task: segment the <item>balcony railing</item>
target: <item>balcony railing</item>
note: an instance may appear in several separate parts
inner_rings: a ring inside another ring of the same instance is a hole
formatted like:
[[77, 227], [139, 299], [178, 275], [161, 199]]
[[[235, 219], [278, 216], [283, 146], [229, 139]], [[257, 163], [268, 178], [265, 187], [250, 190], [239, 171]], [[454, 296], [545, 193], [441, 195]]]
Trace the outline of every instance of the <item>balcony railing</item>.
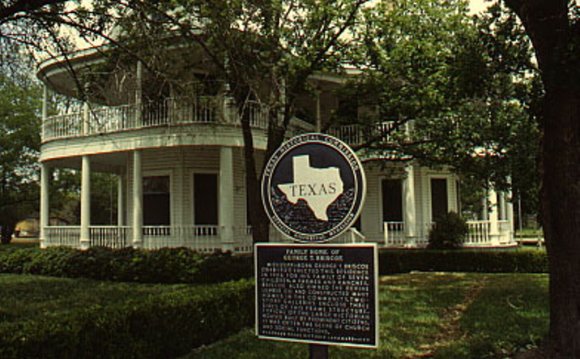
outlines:
[[[51, 116], [44, 120], [42, 126], [42, 140], [47, 141], [55, 139], [68, 138], [116, 132], [150, 127], [189, 124], [205, 124], [212, 123], [232, 125], [240, 125], [240, 120], [237, 110], [227, 98], [217, 97], [199, 97], [197, 98], [168, 98], [161, 101], [143, 103], [140, 108], [135, 104], [110, 107], [98, 107], [61, 115]], [[254, 101], [247, 101], [245, 110], [249, 112], [250, 124], [253, 128], [266, 129], [268, 125], [268, 107]]]
[[397, 128], [398, 125], [396, 121], [386, 121], [366, 126], [358, 124], [346, 125], [330, 128], [328, 133], [340, 139], [351, 146], [358, 146], [370, 143], [391, 143], [395, 141], [393, 134], [397, 131], [408, 131], [409, 126], [406, 124], [402, 126], [402, 129]]

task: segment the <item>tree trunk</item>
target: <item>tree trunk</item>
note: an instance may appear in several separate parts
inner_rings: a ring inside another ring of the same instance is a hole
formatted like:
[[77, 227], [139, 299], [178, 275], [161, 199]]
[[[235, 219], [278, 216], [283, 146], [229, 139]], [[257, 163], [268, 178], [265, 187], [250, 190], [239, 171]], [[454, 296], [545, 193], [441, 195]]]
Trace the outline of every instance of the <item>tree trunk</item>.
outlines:
[[252, 237], [254, 242], [268, 242], [269, 238], [269, 220], [261, 202], [260, 187], [260, 183], [257, 171], [257, 167], [251, 126], [250, 119], [250, 113], [245, 105], [245, 98], [237, 97], [236, 104], [241, 120], [243, 138], [244, 142], [244, 155], [245, 173], [247, 197], [247, 207], [250, 224], [252, 228]]
[[544, 350], [549, 358], [580, 358], [580, 71], [580, 52], [576, 46], [580, 41], [580, 24], [578, 19], [570, 19], [573, 15], [568, 11], [568, 0], [503, 0], [517, 14], [523, 24], [535, 50], [545, 90], [545, 95], [542, 110], [542, 127], [543, 133], [541, 153], [541, 211], [550, 269], [550, 323], [548, 339]]
[[3, 223], [0, 227], [0, 243], [3, 244], [9, 244], [11, 241], [15, 223]]
[[550, 330], [546, 349], [551, 358], [580, 358], [580, 180], [580, 93], [571, 89], [556, 90], [552, 89], [546, 93], [544, 108], [544, 135], [542, 153], [542, 178], [543, 182], [541, 200], [545, 236], [550, 266]]

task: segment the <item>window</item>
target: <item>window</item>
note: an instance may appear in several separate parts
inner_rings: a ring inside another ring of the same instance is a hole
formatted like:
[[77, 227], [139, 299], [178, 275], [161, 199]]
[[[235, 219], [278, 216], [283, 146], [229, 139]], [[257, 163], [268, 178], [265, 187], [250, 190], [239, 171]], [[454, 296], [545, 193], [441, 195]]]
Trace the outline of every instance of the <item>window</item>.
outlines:
[[382, 182], [382, 200], [383, 218], [383, 222], [403, 222], [403, 209], [402, 186], [402, 179], [384, 179]]
[[170, 205], [170, 176], [149, 176], [143, 178], [143, 224], [147, 226], [167, 226], [171, 224]]
[[194, 202], [194, 225], [218, 225], [218, 178], [217, 174], [208, 174], [196, 173], [194, 176], [193, 204]]
[[443, 178], [432, 178], [431, 181], [431, 197], [432, 221], [436, 221], [439, 217], [444, 216], [448, 213], [448, 200], [447, 183], [447, 179]]

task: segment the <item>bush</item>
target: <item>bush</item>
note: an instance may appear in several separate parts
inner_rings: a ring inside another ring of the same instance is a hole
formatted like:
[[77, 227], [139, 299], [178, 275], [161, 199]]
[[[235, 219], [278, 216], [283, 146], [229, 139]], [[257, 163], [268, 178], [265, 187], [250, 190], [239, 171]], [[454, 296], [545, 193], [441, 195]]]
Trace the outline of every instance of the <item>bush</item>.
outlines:
[[428, 249], [455, 249], [460, 248], [464, 239], [468, 233], [469, 228], [465, 220], [458, 214], [454, 212], [450, 212], [443, 216], [442, 216], [436, 220], [434, 227], [429, 231], [429, 240]]
[[381, 275], [404, 273], [416, 271], [461, 272], [492, 273], [548, 273], [548, 259], [546, 253], [542, 251], [510, 250], [455, 250], [449, 251], [427, 250], [384, 250], [379, 252], [379, 271]]
[[0, 272], [44, 275], [60, 277], [80, 277], [101, 280], [106, 280], [149, 283], [214, 283], [251, 277], [253, 273], [253, 261], [251, 256], [234, 256], [229, 253], [216, 253], [209, 255], [205, 255], [186, 248], [168, 248], [152, 251], [129, 248], [115, 249], [100, 247], [91, 248], [85, 251], [61, 247], [52, 247], [42, 250], [35, 248], [28, 248], [12, 251], [0, 252]]
[[185, 286], [181, 289], [118, 303], [109, 303], [105, 306], [100, 303], [89, 304], [86, 308], [62, 312], [58, 316], [46, 315], [34, 320], [6, 323], [0, 323], [0, 358], [169, 358], [186, 354], [194, 348], [226, 337], [253, 323], [254, 317], [253, 282], [246, 280], [210, 286], [192, 287]]

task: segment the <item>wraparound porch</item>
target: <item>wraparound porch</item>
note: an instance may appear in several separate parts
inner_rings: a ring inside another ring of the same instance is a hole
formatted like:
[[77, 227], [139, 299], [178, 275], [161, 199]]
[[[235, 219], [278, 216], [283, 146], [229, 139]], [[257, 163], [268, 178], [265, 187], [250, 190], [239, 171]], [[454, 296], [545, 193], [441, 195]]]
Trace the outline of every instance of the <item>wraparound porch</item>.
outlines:
[[[190, 248], [203, 253], [212, 253], [218, 251], [230, 251], [234, 253], [250, 253], [254, 250], [250, 226], [233, 227], [228, 230], [222, 226], [143, 226], [141, 247], [147, 249], [157, 249], [167, 247], [183, 247]], [[425, 225], [424, 230], [421, 234], [412, 238], [405, 236], [405, 224], [401, 222], [384, 222], [384, 238], [367, 238], [357, 230], [353, 228], [331, 242], [336, 243], [344, 243], [377, 242], [381, 247], [390, 248], [418, 248], [425, 247], [428, 242], [428, 231], [432, 225]], [[509, 221], [498, 221], [497, 228], [489, 221], [468, 221], [469, 233], [462, 245], [467, 248], [472, 247], [480, 248], [508, 246], [515, 245], [510, 226]], [[133, 229], [129, 226], [89, 226], [89, 247], [100, 246], [114, 248], [132, 247]], [[48, 226], [44, 228], [45, 235], [44, 246], [64, 246], [76, 248], [82, 248], [80, 226]], [[271, 227], [269, 239], [273, 242], [291, 242]], [[229, 232], [234, 234], [230, 237], [224, 234]]]
[[[234, 237], [224, 236], [229, 230], [221, 226], [142, 226], [142, 242], [140, 247], [146, 249], [157, 249], [167, 247], [183, 247], [190, 248], [203, 253], [212, 253], [218, 251], [229, 251], [235, 253], [251, 253], [253, 249], [252, 231], [250, 226], [236, 227], [229, 228]], [[132, 247], [133, 229], [128, 226], [89, 226], [89, 247], [99, 246], [113, 248], [121, 248]], [[48, 226], [44, 228], [45, 238], [43, 242], [44, 247], [63, 246], [81, 249], [84, 245], [81, 241], [81, 226]], [[364, 236], [354, 229], [352, 229], [331, 242], [336, 243], [356, 243], [365, 241]], [[272, 242], [292, 242], [271, 227], [270, 236]]]
[[[468, 233], [461, 245], [466, 248], [480, 248], [493, 247], [512, 246], [517, 245], [513, 235], [513, 231], [509, 220], [468, 220]], [[384, 241], [382, 243], [385, 247], [394, 248], [418, 248], [427, 246], [429, 232], [434, 224], [430, 223], [417, 227], [414, 235], [406, 227], [405, 222], [383, 222]]]

